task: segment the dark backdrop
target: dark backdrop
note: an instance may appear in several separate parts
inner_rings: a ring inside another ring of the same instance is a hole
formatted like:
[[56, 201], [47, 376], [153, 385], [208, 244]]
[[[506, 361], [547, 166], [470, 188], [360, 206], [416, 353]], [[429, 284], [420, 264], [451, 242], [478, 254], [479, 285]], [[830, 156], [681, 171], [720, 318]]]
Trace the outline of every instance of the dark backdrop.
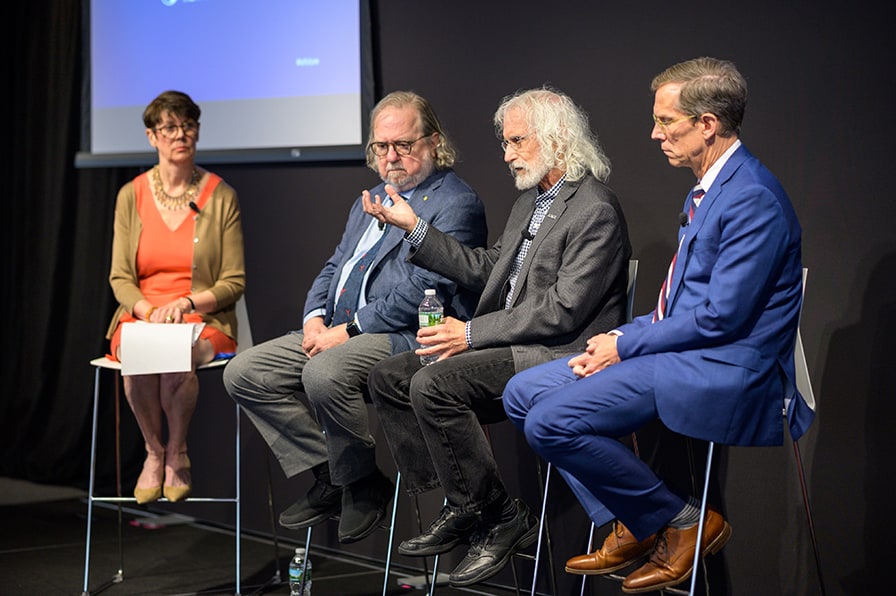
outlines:
[[[889, 179], [893, 88], [891, 31], [877, 2], [825, 5], [760, 1], [747, 4], [571, 1], [560, 3], [455, 1], [450, 6], [406, 0], [383, 0], [373, 5], [380, 92], [410, 88], [429, 98], [462, 152], [457, 171], [483, 196], [494, 240], [516, 195], [493, 132], [492, 115], [502, 97], [518, 89], [550, 84], [570, 94], [588, 113], [614, 165], [610, 182], [622, 200], [640, 270], [635, 312], [649, 311], [674, 245], [678, 208], [693, 178], [690, 172], [670, 168], [650, 137], [652, 98], [648, 86], [652, 76], [673, 62], [705, 54], [734, 60], [750, 82], [750, 98], [742, 139], [778, 176], [790, 193], [804, 229], [804, 263], [810, 270], [801, 329], [819, 406], [817, 421], [802, 442], [830, 594], [860, 594], [880, 586], [893, 548], [889, 533], [896, 524], [888, 501], [893, 466], [885, 433], [894, 421], [894, 370], [884, 355], [894, 353], [896, 244], [891, 226], [896, 210]], [[0, 474], [55, 484], [86, 484], [92, 373], [87, 361], [106, 350], [102, 336], [114, 306], [107, 282], [114, 193], [137, 169], [74, 170], [81, 111], [81, 3], [48, 0], [4, 5], [7, 35], [15, 49], [3, 59], [6, 98], [3, 173], [8, 186], [3, 241], [3, 370], [0, 397]], [[248, 264], [247, 302], [256, 343], [297, 327], [306, 289], [337, 241], [350, 202], [376, 178], [362, 163], [211, 166], [238, 190], [242, 205]], [[734, 537], [717, 560], [722, 578], [715, 594], [815, 594], [814, 574], [790, 448], [730, 449], [721, 455], [722, 504], [734, 528]], [[197, 491], [229, 482], [232, 475], [232, 411], [216, 372], [203, 376], [201, 405], [190, 432]], [[506, 424], [492, 426], [495, 448], [510, 490], [537, 506], [534, 460], [524, 441]], [[264, 529], [264, 447], [250, 425], [244, 423], [244, 493], [247, 526]], [[557, 483], [552, 508], [557, 561], [583, 550], [587, 524], [569, 494]], [[286, 479], [274, 469], [278, 510], [308, 487], [306, 478]], [[124, 418], [127, 473], [133, 479], [142, 447], [127, 414]], [[378, 535], [344, 551], [382, 559], [385, 538]], [[159, 50], [189, 61], [188, 43], [174, 43], [159, 32]], [[323, 525], [314, 542], [336, 547], [334, 524]], [[441, 495], [423, 499], [424, 518], [435, 514]], [[379, 430], [382, 468], [395, 471]], [[618, 585], [597, 581], [593, 593], [617, 593]], [[413, 508], [404, 507], [401, 532], [407, 536]], [[110, 480], [108, 448], [100, 463], [105, 484]], [[111, 400], [104, 400], [103, 423], [111, 424]], [[196, 515], [218, 515], [196, 507]]]

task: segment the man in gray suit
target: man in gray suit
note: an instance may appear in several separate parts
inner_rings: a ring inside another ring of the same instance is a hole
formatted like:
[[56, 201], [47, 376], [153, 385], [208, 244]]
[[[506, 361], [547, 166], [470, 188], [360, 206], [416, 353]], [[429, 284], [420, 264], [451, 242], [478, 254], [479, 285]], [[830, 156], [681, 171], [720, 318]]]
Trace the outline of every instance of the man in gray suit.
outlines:
[[[418, 330], [419, 349], [385, 359], [373, 367], [367, 383], [394, 458], [412, 495], [442, 485], [448, 505], [423, 534], [400, 543], [399, 553], [423, 557], [445, 552], [469, 540], [470, 550], [448, 579], [453, 586], [465, 586], [485, 580], [500, 571], [514, 552], [531, 544], [537, 535], [537, 520], [525, 504], [508, 496], [481, 425], [505, 419], [501, 398], [505, 384], [515, 373], [537, 364], [581, 352], [591, 336], [625, 322], [627, 271], [631, 252], [624, 215], [614, 194], [604, 183], [611, 168], [588, 125], [587, 115], [562, 93], [549, 89], [534, 89], [506, 98], [494, 116], [496, 130], [517, 188], [524, 192], [514, 205], [500, 239], [490, 248], [469, 248], [445, 234], [386, 186], [392, 205], [387, 207], [378, 197], [364, 197], [364, 209], [379, 220], [405, 230], [412, 263], [441, 274], [481, 296], [472, 319], [445, 317], [444, 324]], [[422, 367], [419, 355], [439, 355], [436, 363]]]
[[[280, 524], [291, 529], [307, 528], [340, 513], [338, 540], [347, 544], [364, 538], [376, 528], [393, 493], [393, 485], [376, 467], [374, 442], [368, 426], [368, 411], [363, 397], [369, 370], [377, 361], [415, 346], [417, 307], [427, 288], [435, 288], [447, 301], [447, 310], [461, 316], [472, 311], [476, 295], [459, 289], [453, 281], [407, 262], [409, 247], [398, 228], [381, 225], [363, 212], [359, 196], [351, 208], [342, 238], [309, 290], [303, 312], [303, 328], [239, 353], [224, 370], [224, 385], [269, 445], [289, 478], [311, 468], [316, 480], [309, 492], [280, 514]], [[384, 183], [401, 192], [409, 204], [444, 228], [457, 242], [482, 247], [487, 238], [483, 206], [476, 193], [451, 170], [456, 153], [428, 101], [412, 92], [393, 92], [382, 99], [372, 111], [367, 163], [384, 181], [370, 191], [384, 194]], [[299, 391], [306, 393], [310, 407], [297, 397]]]

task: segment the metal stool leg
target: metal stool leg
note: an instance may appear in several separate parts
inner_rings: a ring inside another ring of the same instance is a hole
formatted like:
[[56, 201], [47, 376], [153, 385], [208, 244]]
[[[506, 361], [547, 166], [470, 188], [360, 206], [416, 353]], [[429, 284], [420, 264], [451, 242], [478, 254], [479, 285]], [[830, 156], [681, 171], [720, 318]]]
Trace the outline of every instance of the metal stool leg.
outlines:
[[392, 511], [389, 529], [389, 534], [387, 550], [387, 556], [385, 564], [385, 569], [383, 585], [382, 596], [386, 596], [388, 587], [388, 582], [390, 569], [396, 522], [396, 518], [400, 488], [401, 474], [399, 470], [396, 476]]
[[[89, 589], [89, 566], [91, 546], [94, 501], [99, 499], [95, 496], [95, 485], [99, 399], [101, 366], [95, 366], [94, 395], [91, 435], [91, 448], [89, 482], [87, 526], [85, 549], [85, 559], [82, 595], [87, 596], [91, 593]], [[108, 580], [97, 588], [93, 593], [98, 593], [113, 585], [123, 581], [123, 548], [122, 525], [122, 506], [120, 500], [117, 504], [118, 512], [118, 543], [119, 565], [116, 573]], [[115, 446], [116, 450], [116, 474], [119, 498], [121, 491], [118, 427], [119, 420], [118, 409], [118, 394], [116, 389], [116, 417], [115, 415], [116, 428]], [[116, 388], [118, 380], [116, 375]]]
[[548, 497], [552, 464], [548, 462], [544, 480], [544, 486], [542, 503], [537, 540], [536, 551], [534, 561], [534, 567], [530, 595], [535, 596], [537, 584], [538, 572], [542, 548], [542, 538], [545, 526], [547, 501]]
[[809, 500], [808, 493], [798, 441], [793, 441], [793, 447], [796, 460], [798, 474], [807, 521], [814, 554], [819, 583], [820, 592], [822, 596], [826, 595], [823, 578], [821, 561], [816, 536], [814, 522]]
[[236, 553], [235, 572], [235, 595], [239, 596], [241, 592], [240, 580], [241, 570], [241, 460], [240, 421], [240, 405], [236, 402], [235, 409], [235, 520], [236, 524], [235, 531], [235, 549]]
[[89, 567], [92, 524], [93, 519], [92, 515], [93, 511], [93, 499], [95, 487], [95, 467], [97, 432], [97, 427], [99, 396], [99, 380], [100, 370], [98, 366], [95, 370], [94, 399], [92, 420], [90, 466], [87, 523], [86, 546], [83, 585], [82, 595], [88, 595]]
[[[586, 552], [591, 553], [594, 547], [594, 541], [595, 525], [592, 521], [589, 534], [588, 544]], [[586, 581], [589, 575], [583, 575], [581, 581], [580, 596], [584, 596], [585, 591]]]
[[699, 564], [701, 559], [702, 543], [708, 496], [708, 492], [711, 469], [714, 447], [714, 442], [710, 441], [708, 444], [708, 450], [706, 464], [706, 468], [704, 480], [697, 534], [695, 551], [689, 592], [691, 596], [695, 595], [696, 579], [699, 568]]

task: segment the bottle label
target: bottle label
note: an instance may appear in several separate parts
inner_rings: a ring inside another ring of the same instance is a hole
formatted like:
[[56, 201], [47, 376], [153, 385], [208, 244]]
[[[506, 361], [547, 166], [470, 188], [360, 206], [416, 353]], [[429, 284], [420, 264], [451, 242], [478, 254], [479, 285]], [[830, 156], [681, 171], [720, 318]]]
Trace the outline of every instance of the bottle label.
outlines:
[[418, 312], [418, 319], [419, 325], [421, 328], [441, 324], [443, 321], [443, 313], [439, 312]]

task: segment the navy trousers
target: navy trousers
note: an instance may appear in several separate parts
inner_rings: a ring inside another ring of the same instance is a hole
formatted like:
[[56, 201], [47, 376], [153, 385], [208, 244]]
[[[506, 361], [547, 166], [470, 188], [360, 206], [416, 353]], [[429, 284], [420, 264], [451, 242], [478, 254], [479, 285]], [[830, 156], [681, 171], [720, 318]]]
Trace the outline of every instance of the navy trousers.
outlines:
[[626, 360], [585, 378], [577, 378], [567, 364], [568, 357], [530, 368], [515, 375], [507, 384], [503, 398], [504, 406], [509, 418], [525, 435], [529, 443], [538, 454], [558, 468], [593, 521], [599, 526], [617, 517], [640, 540], [660, 530], [684, 507], [685, 502], [664, 484], [651, 468], [618, 440], [658, 417], [654, 394], [655, 357], [648, 355]]

